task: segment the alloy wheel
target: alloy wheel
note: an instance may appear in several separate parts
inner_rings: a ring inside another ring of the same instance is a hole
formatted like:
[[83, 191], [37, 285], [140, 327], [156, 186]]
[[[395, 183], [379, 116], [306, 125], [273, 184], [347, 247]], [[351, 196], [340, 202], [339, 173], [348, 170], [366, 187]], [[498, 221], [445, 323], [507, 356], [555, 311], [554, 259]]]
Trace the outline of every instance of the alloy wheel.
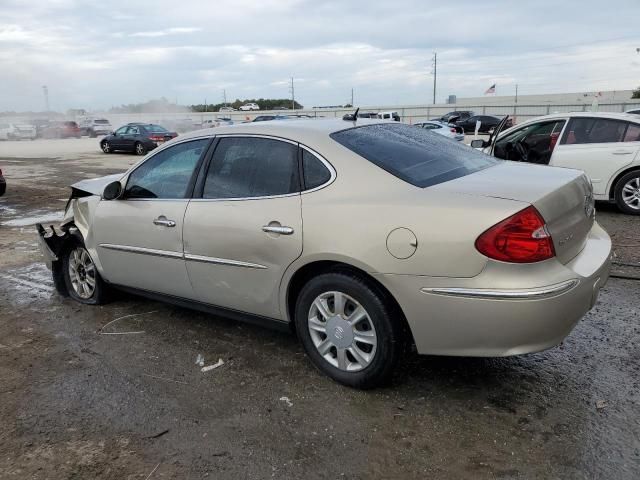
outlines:
[[136, 154], [141, 155], [143, 155], [145, 152], [144, 146], [140, 143], [137, 143], [135, 146]]
[[111, 150], [109, 142], [105, 141], [102, 144], [102, 149], [104, 153], [110, 153]]
[[75, 293], [81, 298], [88, 299], [93, 295], [96, 285], [96, 270], [95, 265], [85, 248], [78, 247], [70, 252], [68, 266], [70, 282]]
[[623, 187], [621, 193], [622, 199], [627, 206], [632, 209], [636, 210], [640, 210], [640, 176], [636, 176], [627, 181]]
[[329, 291], [318, 296], [311, 305], [308, 316], [308, 327], [313, 344], [326, 362], [343, 371], [354, 372], [362, 370], [370, 364], [375, 356], [377, 345], [377, 338], [375, 328], [367, 312], [361, 304], [350, 296], [338, 291]]

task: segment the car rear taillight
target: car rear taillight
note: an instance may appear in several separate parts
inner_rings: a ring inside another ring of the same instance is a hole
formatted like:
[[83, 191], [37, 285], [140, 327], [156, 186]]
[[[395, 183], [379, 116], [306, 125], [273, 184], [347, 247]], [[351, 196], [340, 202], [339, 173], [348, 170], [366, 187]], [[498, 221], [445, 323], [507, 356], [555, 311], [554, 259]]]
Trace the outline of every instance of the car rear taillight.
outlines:
[[450, 128], [450, 131], [453, 133], [457, 133], [456, 129], [454, 128]]
[[164, 136], [156, 135], [152, 135], [148, 138], [152, 141], [162, 141], [164, 140]]
[[552, 239], [546, 227], [544, 220], [540, 214], [534, 207], [530, 206], [488, 229], [477, 238], [475, 245], [478, 251], [490, 258], [501, 261], [515, 263], [531, 263], [546, 260], [555, 256], [555, 252]]

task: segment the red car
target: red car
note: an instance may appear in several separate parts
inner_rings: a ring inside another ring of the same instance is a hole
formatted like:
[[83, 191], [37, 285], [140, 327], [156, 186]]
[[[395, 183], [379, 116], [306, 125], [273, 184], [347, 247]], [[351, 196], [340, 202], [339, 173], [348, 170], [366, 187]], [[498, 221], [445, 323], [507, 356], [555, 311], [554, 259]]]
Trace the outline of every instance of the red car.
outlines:
[[81, 131], [78, 125], [75, 121], [65, 121], [63, 122], [52, 122], [47, 126], [42, 129], [41, 134], [42, 138], [69, 138], [73, 137], [77, 138], [81, 138]]

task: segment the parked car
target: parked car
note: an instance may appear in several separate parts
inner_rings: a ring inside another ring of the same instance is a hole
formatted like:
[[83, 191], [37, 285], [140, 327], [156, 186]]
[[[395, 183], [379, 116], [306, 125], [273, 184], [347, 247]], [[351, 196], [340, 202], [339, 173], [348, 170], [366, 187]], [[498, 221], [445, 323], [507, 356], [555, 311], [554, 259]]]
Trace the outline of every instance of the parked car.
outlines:
[[433, 121], [427, 121], [414, 124], [417, 127], [419, 127], [458, 141], [464, 141], [464, 133], [460, 133], [456, 128], [456, 127], [443, 122]]
[[177, 132], [171, 132], [159, 125], [154, 124], [136, 123], [130, 123], [121, 127], [114, 132], [102, 139], [99, 144], [104, 153], [111, 153], [117, 151], [124, 151], [142, 155], [162, 144], [178, 136]]
[[40, 135], [44, 138], [81, 138], [82, 134], [78, 125], [75, 121], [56, 121], [50, 123], [42, 128]]
[[4, 176], [3, 175], [2, 169], [0, 169], [0, 196], [2, 196], [5, 194], [6, 190], [6, 180]]
[[249, 111], [260, 110], [260, 108], [258, 104], [254, 103], [247, 103], [239, 107], [239, 110], [242, 111]]
[[295, 331], [313, 365], [337, 381], [355, 387], [369, 388], [387, 380], [410, 343], [422, 354], [477, 356], [508, 356], [543, 350], [561, 342], [594, 303], [610, 272], [611, 240], [595, 220], [590, 181], [581, 171], [499, 161], [461, 144], [408, 125], [381, 121], [328, 119], [315, 121], [259, 122], [190, 133], [158, 149], [125, 173], [75, 183], [59, 234], [54, 235], [38, 225], [40, 246], [60, 290], [82, 304], [102, 304], [112, 286], [184, 305]]
[[86, 135], [92, 138], [95, 138], [100, 135], [105, 135], [109, 134], [113, 131], [113, 127], [108, 119], [100, 118], [95, 118], [87, 117], [79, 120], [78, 125], [80, 129], [82, 135]]
[[378, 113], [376, 112], [359, 112], [358, 114], [358, 118], [361, 119], [377, 119], [378, 117]]
[[27, 139], [32, 140], [36, 138], [36, 129], [33, 125], [17, 123], [4, 123], [0, 125], [0, 139], [5, 140], [16, 140]]
[[471, 111], [453, 111], [448, 113], [434, 120], [439, 120], [445, 123], [454, 123], [460, 121], [464, 121], [473, 116], [475, 116], [475, 112]]
[[472, 146], [485, 148], [487, 152], [501, 159], [579, 169], [587, 174], [593, 185], [595, 200], [614, 202], [620, 210], [626, 213], [640, 215], [640, 116], [626, 113], [606, 113], [574, 112], [548, 115], [527, 121], [499, 134], [492, 150], [485, 140], [472, 142]]
[[394, 111], [393, 112], [389, 111], [385, 112], [380, 112], [377, 114], [377, 118], [380, 119], [392, 120], [395, 121], [400, 122], [400, 117], [398, 113]]
[[634, 110], [630, 110], [625, 113], [640, 115], [640, 109], [632, 109]]
[[227, 117], [218, 117], [220, 118], [210, 119], [204, 120], [201, 125], [202, 128], [212, 128], [216, 127], [223, 126], [233, 125], [234, 123], [232, 119]]
[[224, 107], [220, 107], [218, 111], [221, 112], [229, 112], [238, 111], [234, 108], [229, 106], [222, 106]]
[[291, 118], [285, 115], [271, 114], [267, 114], [269, 115], [259, 115], [254, 118], [251, 122], [258, 122], [276, 120], [290, 120]]
[[[488, 115], [478, 115], [467, 118], [465, 121], [458, 121], [454, 123], [463, 129], [464, 133], [475, 133], [476, 122], [480, 121], [480, 126], [478, 132], [483, 133], [490, 133], [501, 121], [503, 117], [499, 117]], [[512, 119], [509, 118], [507, 122], [506, 129], [513, 125]]]

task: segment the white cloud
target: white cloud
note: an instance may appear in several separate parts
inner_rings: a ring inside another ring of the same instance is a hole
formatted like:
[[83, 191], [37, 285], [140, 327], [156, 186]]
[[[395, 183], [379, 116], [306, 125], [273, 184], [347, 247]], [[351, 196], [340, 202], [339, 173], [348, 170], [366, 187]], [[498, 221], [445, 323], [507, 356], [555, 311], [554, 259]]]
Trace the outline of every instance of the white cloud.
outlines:
[[194, 27], [172, 27], [163, 30], [134, 32], [129, 34], [130, 37], [161, 37], [171, 35], [186, 34], [198, 32], [202, 30], [202, 28]]

